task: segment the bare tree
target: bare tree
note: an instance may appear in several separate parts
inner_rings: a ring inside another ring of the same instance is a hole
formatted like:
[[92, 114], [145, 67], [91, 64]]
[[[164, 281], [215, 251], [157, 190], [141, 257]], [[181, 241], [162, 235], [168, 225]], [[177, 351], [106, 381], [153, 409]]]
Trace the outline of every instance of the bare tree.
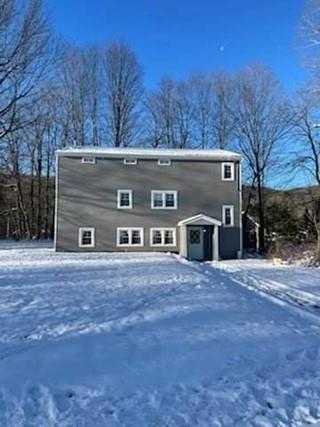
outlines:
[[199, 74], [197, 75], [192, 75], [189, 80], [190, 91], [191, 91], [193, 102], [194, 124], [194, 133], [197, 146], [199, 146], [203, 149], [210, 147], [211, 133], [211, 127], [213, 99], [212, 82], [207, 76]]
[[303, 58], [305, 65], [314, 69], [315, 70], [319, 69], [320, 65], [320, 4], [319, 0], [306, 0], [304, 11], [301, 18], [298, 28], [298, 46], [303, 49]]
[[42, 0], [30, 0], [26, 2], [15, 0], [0, 0], [0, 119], [0, 140], [14, 130], [23, 127], [24, 121], [21, 111], [27, 103], [33, 102], [41, 83], [45, 76], [45, 72], [51, 59], [48, 54], [51, 44], [51, 30], [46, 16], [43, 11]]
[[101, 145], [101, 132], [102, 128], [101, 121], [102, 114], [101, 107], [102, 102], [101, 83], [101, 50], [96, 46], [90, 46], [87, 50], [84, 59], [89, 78], [89, 82], [87, 78], [87, 107], [89, 119], [90, 136], [89, 137], [90, 141], [93, 146]]
[[107, 131], [109, 143], [116, 147], [129, 145], [136, 139], [139, 132], [138, 126], [139, 112], [138, 107], [142, 97], [143, 91], [143, 86], [142, 79], [143, 75], [142, 68], [133, 52], [128, 45], [124, 43], [112, 42], [107, 45], [104, 58], [104, 66], [106, 78], [105, 84], [107, 104]]
[[192, 101], [192, 95], [189, 84], [184, 82], [175, 82], [174, 89], [174, 104], [173, 113], [174, 115], [173, 119], [175, 126], [175, 142], [174, 147], [179, 148], [186, 148], [191, 146], [194, 127], [194, 109]]
[[147, 144], [155, 148], [161, 146], [164, 142], [165, 134], [165, 130], [163, 124], [163, 120], [161, 112], [160, 103], [160, 99], [157, 92], [151, 91], [147, 93], [147, 94], [143, 103], [144, 119], [144, 137]]
[[260, 221], [259, 234], [260, 245], [262, 252], [265, 248], [264, 188], [268, 173], [276, 160], [277, 148], [284, 140], [292, 127], [292, 115], [287, 103], [284, 98], [280, 84], [271, 71], [264, 67], [257, 65], [246, 68], [236, 76], [234, 89], [235, 93], [234, 107], [232, 112], [235, 125], [234, 132], [238, 146], [244, 158], [247, 172], [247, 178], [251, 180], [257, 192], [259, 223]]
[[101, 130], [102, 126], [101, 121], [102, 114], [101, 107], [102, 103], [101, 82], [101, 51], [98, 46], [91, 46], [82, 48], [78, 48], [68, 44], [63, 45], [62, 60], [58, 72], [58, 80], [59, 84], [58, 91], [60, 98], [61, 109], [60, 112], [60, 122], [64, 129], [63, 145], [100, 145], [102, 142]]
[[161, 79], [156, 90], [150, 91], [147, 93], [146, 100], [144, 104], [146, 109], [146, 120], [145, 122], [147, 138], [147, 142], [151, 145], [155, 147], [159, 146], [176, 147], [175, 117], [175, 84], [173, 80], [167, 76]]
[[212, 81], [212, 116], [211, 121], [213, 145], [221, 149], [226, 149], [230, 144], [235, 124], [235, 120], [234, 116], [231, 112], [232, 108], [234, 95], [232, 78], [226, 73], [219, 73], [214, 75]]
[[170, 78], [166, 77], [161, 79], [159, 84], [157, 90], [149, 92], [145, 104], [147, 111], [147, 119], [146, 123], [147, 129], [148, 141], [153, 146], [157, 146], [161, 145], [171, 148], [184, 148], [192, 145], [193, 141], [194, 133], [195, 110], [192, 91], [189, 82], [175, 81]]
[[317, 245], [315, 257], [317, 261], [320, 261], [320, 106], [318, 94], [311, 86], [305, 85], [299, 94], [299, 101], [296, 113], [295, 137], [298, 142], [298, 146], [295, 152], [295, 158], [294, 167], [303, 173], [308, 184], [307, 193], [307, 201], [305, 201], [305, 215], [314, 228], [317, 239]]

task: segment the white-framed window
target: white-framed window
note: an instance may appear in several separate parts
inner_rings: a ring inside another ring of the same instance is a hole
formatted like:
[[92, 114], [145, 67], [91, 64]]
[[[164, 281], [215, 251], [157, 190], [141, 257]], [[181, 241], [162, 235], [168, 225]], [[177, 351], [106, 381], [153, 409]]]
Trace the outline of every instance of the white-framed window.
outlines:
[[117, 245], [118, 247], [127, 246], [142, 247], [144, 244], [144, 232], [143, 228], [135, 227], [130, 228], [126, 227], [118, 227], [117, 230]]
[[159, 190], [152, 190], [151, 193], [151, 208], [154, 209], [177, 209], [178, 201], [177, 199], [178, 193], [177, 191], [169, 190], [165, 191]]
[[82, 248], [89, 247], [94, 247], [95, 245], [95, 229], [91, 227], [81, 227], [80, 229], [79, 227], [78, 237], [78, 241], [79, 247], [84, 247]]
[[127, 165], [136, 165], [137, 163], [137, 159], [129, 158], [125, 158], [124, 160], [124, 164]]
[[96, 162], [96, 158], [94, 157], [82, 157], [81, 159], [81, 163], [86, 164], [95, 164]]
[[223, 181], [234, 181], [234, 163], [230, 162], [223, 162], [222, 165], [221, 173], [221, 177]]
[[162, 228], [156, 227], [158, 228], [151, 228], [150, 231], [150, 246], [176, 246], [176, 229], [174, 228]]
[[234, 226], [234, 206], [232, 205], [224, 205], [222, 208], [222, 212], [223, 224], [224, 226], [228, 226], [230, 227]]
[[117, 190], [117, 208], [120, 209], [132, 209], [133, 203], [133, 201], [132, 190]]
[[158, 159], [158, 165], [161, 166], [171, 166], [171, 160], [169, 159]]

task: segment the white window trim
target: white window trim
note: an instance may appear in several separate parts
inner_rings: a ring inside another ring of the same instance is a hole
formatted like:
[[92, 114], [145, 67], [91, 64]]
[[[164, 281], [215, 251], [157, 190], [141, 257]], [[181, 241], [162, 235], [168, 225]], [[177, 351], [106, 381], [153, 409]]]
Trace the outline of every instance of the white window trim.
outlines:
[[96, 162], [96, 158], [91, 156], [85, 156], [87, 157], [82, 157], [81, 159], [81, 163], [84, 164], [95, 164]]
[[[222, 220], [224, 227], [233, 227], [234, 225], [234, 205], [223, 205], [222, 210]], [[231, 220], [231, 224], [227, 224], [225, 223], [226, 215], [225, 213], [227, 209], [230, 209]]]
[[[156, 209], [165, 210], [176, 210], [178, 207], [178, 191], [176, 190], [151, 190], [151, 209], [158, 210]], [[174, 206], [172, 207], [168, 207], [164, 206], [165, 196], [167, 194], [174, 194]], [[154, 194], [156, 193], [162, 193], [162, 196], [163, 206], [159, 207], [158, 206], [154, 206]]]
[[171, 160], [169, 159], [158, 159], [158, 165], [161, 166], [171, 166]]
[[[80, 227], [78, 231], [78, 245], [80, 248], [84, 248], [95, 247], [95, 228], [91, 227]], [[91, 231], [92, 235], [92, 240], [91, 244], [82, 244], [82, 233], [86, 231]]]
[[126, 165], [137, 165], [137, 159], [124, 158], [123, 163]]
[[[117, 227], [116, 237], [117, 247], [143, 247], [144, 245], [144, 228], [140, 227]], [[132, 231], [135, 230], [139, 230], [141, 234], [141, 243], [139, 244], [134, 244], [130, 243], [132, 239]], [[125, 244], [121, 244], [120, 241], [120, 231], [129, 231], [129, 243]]]
[[[235, 167], [233, 162], [223, 162], [221, 168], [221, 177], [222, 181], [234, 181], [235, 173]], [[229, 166], [227, 165], [231, 166], [231, 177], [229, 178], [225, 178], [225, 173], [224, 175], [225, 170], [225, 166]]]
[[[133, 199], [132, 190], [128, 189], [120, 189], [118, 190], [117, 191], [117, 208], [120, 209], [132, 209], [133, 205]], [[121, 203], [121, 193], [129, 193], [129, 206], [121, 206], [120, 201]]]
[[[172, 227], [173, 228], [163, 227], [157, 227], [153, 228], [150, 228], [150, 246], [153, 247], [171, 247], [176, 246], [176, 228]], [[172, 231], [173, 233], [173, 243], [171, 244], [167, 244], [163, 243], [164, 241], [165, 230], [166, 231]], [[153, 231], [160, 231], [161, 233], [161, 237], [162, 243], [158, 244], [154, 244], [153, 241]]]

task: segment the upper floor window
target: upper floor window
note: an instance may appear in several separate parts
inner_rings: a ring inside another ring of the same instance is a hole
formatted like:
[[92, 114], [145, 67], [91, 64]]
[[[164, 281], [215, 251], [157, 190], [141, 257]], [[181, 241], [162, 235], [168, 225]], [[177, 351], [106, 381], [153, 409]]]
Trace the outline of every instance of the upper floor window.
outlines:
[[232, 205], [224, 205], [223, 208], [222, 217], [223, 215], [223, 222], [224, 226], [230, 226], [230, 227], [234, 226], [234, 206]]
[[137, 159], [129, 158], [125, 158], [124, 160], [124, 164], [129, 165], [136, 165], [137, 163]]
[[117, 246], [143, 246], [143, 228], [117, 228]]
[[177, 191], [163, 191], [153, 190], [151, 193], [151, 208], [154, 209], [177, 209]]
[[132, 207], [132, 190], [118, 190], [117, 193], [117, 205], [118, 209], [131, 209]]
[[79, 228], [79, 236], [78, 234], [79, 242], [79, 247], [94, 247], [95, 245], [95, 229], [93, 228]]
[[167, 159], [159, 159], [158, 161], [158, 165], [161, 166], [171, 166], [171, 160]]
[[96, 162], [96, 161], [95, 157], [82, 157], [81, 159], [81, 163], [88, 164], [95, 164]]
[[222, 165], [222, 180], [227, 181], [234, 181], [234, 163], [230, 162], [223, 162]]

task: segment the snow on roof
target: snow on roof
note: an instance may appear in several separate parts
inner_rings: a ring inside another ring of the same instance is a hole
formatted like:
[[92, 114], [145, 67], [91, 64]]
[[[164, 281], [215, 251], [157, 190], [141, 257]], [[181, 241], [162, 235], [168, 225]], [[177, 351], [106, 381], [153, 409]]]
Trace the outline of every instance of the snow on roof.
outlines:
[[73, 148], [68, 148], [57, 150], [57, 154], [63, 156], [75, 156], [92, 155], [108, 157], [114, 157], [118, 158], [120, 157], [149, 158], [169, 158], [207, 160], [205, 159], [220, 160], [241, 160], [241, 155], [232, 151], [217, 149], [184, 149], [144, 148], [116, 148], [84, 146], [82, 147]]

